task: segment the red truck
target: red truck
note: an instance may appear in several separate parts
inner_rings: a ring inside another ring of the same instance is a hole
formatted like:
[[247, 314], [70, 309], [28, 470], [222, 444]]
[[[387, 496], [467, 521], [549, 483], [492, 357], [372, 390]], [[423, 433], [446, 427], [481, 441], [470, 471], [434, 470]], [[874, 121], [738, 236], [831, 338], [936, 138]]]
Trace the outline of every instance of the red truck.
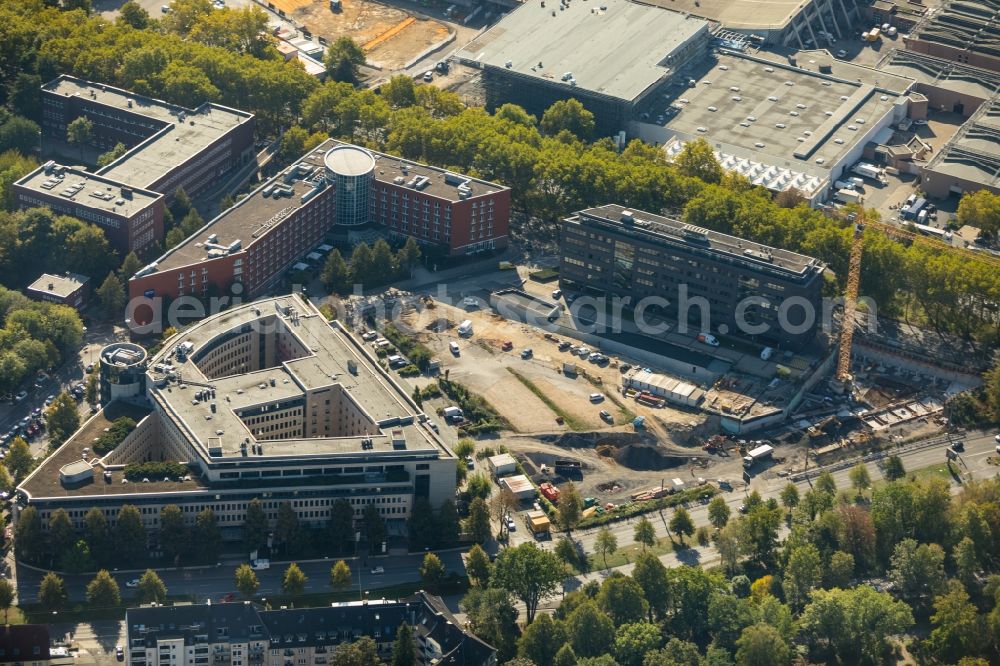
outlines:
[[556, 503], [560, 494], [560, 490], [548, 482], [544, 482], [539, 485], [540, 493], [551, 502]]

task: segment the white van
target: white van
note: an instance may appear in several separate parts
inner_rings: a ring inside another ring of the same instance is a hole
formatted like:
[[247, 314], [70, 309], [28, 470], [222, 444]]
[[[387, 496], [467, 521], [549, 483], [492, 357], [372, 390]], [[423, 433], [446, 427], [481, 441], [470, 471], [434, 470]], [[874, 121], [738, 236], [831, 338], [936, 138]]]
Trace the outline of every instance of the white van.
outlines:
[[766, 361], [771, 359], [774, 353], [774, 349], [771, 347], [766, 347], [761, 351], [760, 356], [761, 360]]
[[457, 330], [458, 334], [461, 336], [471, 336], [473, 332], [473, 325], [471, 319], [462, 321]]
[[460, 356], [460, 348], [457, 342], [451, 341], [449, 344], [449, 348], [451, 353], [456, 356]]

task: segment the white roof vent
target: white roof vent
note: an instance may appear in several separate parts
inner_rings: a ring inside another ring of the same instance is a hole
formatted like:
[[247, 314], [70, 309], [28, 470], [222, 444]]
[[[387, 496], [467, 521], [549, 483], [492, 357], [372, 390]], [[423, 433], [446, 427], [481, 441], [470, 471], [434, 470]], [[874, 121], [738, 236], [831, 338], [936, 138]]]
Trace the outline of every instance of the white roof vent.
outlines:
[[764, 148], [765, 146], [765, 144], [761, 142], [758, 142], [754, 144], [756, 148]]
[[801, 103], [797, 103], [796, 106], [797, 109], [805, 109], [807, 108], [806, 105]]
[[721, 70], [726, 71], [730, 68], [726, 65], [720, 65], [718, 69]]
[[768, 66], [764, 68], [764, 71], [768, 73], [773, 73], [774, 70], [773, 67]]
[[768, 97], [768, 100], [773, 102], [777, 102], [779, 98], [776, 96], [773, 95]]
[[884, 95], [881, 95], [880, 97], [880, 101], [886, 101], [888, 100], [888, 96]]
[[823, 113], [829, 117], [833, 115], [833, 112], [831, 111], [827, 111]]
[[795, 117], [799, 116], [799, 113], [796, 111], [792, 111], [788, 113], [790, 114], [788, 115]]
[[707, 132], [707, 128], [703, 127], [697, 127], [697, 131], [701, 133], [703, 133]]
[[688, 104], [689, 102], [690, 101], [686, 98], [680, 98], [678, 101], [683, 104]]
[[794, 86], [795, 84], [794, 82], [789, 80], [790, 81], [785, 81], [785, 85], [788, 86]]
[[855, 125], [852, 124], [847, 126], [847, 129], [852, 131], [856, 131], [858, 129], [856, 125]]
[[754, 116], [747, 116], [746, 120], [750, 122], [754, 122], [758, 119]]
[[820, 157], [815, 160], [815, 163], [821, 165], [825, 163], [825, 158]]
[[731, 86], [730, 89], [730, 91], [735, 92], [739, 92], [740, 90], [739, 86]]
[[850, 98], [848, 96], [844, 95], [845, 96], [841, 96], [840, 99], [842, 101], [846, 101]]
[[775, 127], [779, 129], [783, 129], [787, 126], [783, 123], [777, 123], [776, 122]]
[[715, 112], [718, 110], [717, 107], [713, 106], [710, 106], [706, 108], [711, 112]]
[[742, 101], [742, 97], [740, 96], [734, 96], [730, 98], [732, 99], [732, 101], [738, 102]]
[[863, 118], [856, 118], [855, 121], [855, 123], [859, 124], [863, 124], [865, 123], [865, 119]]
[[844, 140], [843, 139], [838, 137], [834, 139], [834, 143], [840, 145], [844, 144]]
[[701, 82], [705, 85], [710, 85], [711, 83], [711, 81], [706, 79]]

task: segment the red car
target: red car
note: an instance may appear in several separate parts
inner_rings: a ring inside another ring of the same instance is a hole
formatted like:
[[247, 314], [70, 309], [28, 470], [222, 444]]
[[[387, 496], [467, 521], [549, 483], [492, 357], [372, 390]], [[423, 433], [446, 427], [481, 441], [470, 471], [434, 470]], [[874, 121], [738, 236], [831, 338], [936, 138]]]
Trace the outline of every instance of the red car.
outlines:
[[512, 350], [513, 346], [512, 342], [510, 341], [505, 341], [502, 345], [502, 351], [508, 351]]
[[220, 599], [220, 603], [224, 603], [233, 602], [237, 596], [233, 592], [227, 594]]

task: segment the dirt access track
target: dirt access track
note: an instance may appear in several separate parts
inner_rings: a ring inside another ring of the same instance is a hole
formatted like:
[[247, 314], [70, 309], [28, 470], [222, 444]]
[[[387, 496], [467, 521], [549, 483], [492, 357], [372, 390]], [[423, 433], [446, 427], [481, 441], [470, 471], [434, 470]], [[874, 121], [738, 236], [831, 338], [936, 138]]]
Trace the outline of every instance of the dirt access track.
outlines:
[[432, 45], [448, 37], [449, 29], [445, 24], [416, 16], [396, 7], [371, 0], [342, 0], [341, 12], [330, 11], [328, 0], [268, 0], [273, 5], [299, 24], [304, 26], [314, 35], [323, 37], [331, 43], [338, 38], [346, 35], [355, 40], [365, 50], [369, 63], [390, 71], [402, 69], [406, 63]]

